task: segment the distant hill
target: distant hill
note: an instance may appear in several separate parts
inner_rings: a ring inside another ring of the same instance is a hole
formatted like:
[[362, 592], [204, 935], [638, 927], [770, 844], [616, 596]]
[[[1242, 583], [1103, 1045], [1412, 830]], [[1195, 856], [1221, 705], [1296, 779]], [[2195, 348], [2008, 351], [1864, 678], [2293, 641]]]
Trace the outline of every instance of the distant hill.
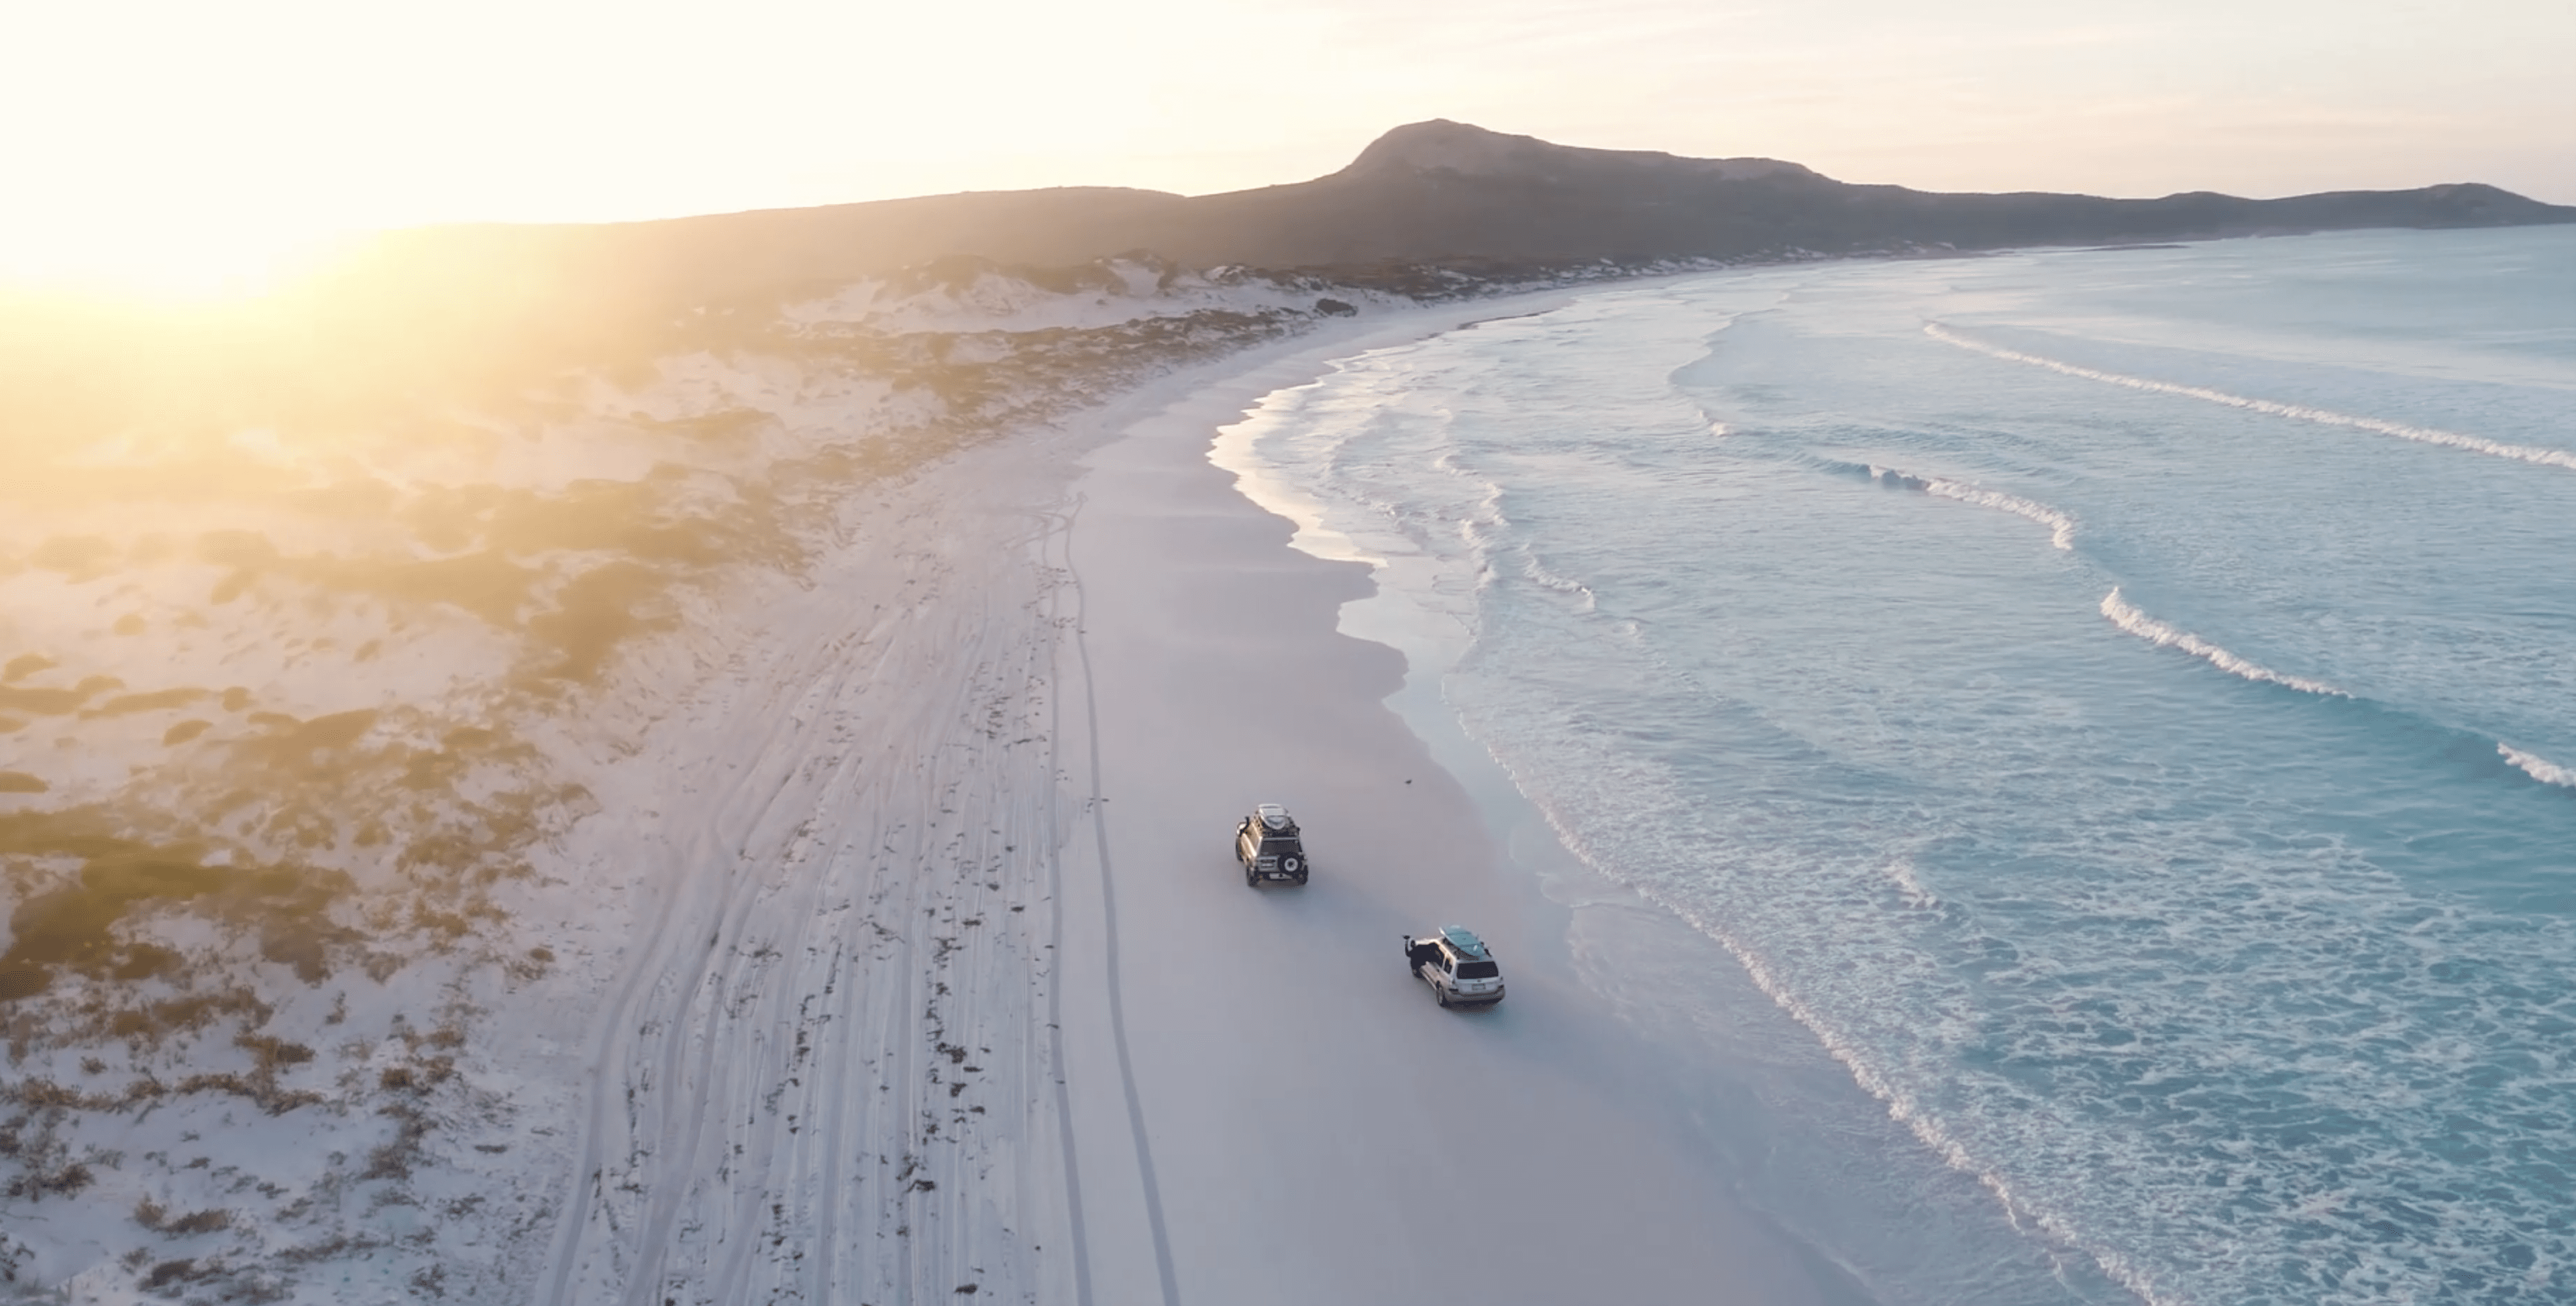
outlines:
[[524, 293], [601, 295], [666, 303], [732, 299], [851, 279], [958, 254], [1035, 267], [1065, 266], [1142, 249], [1185, 265], [1331, 270], [1390, 263], [1639, 261], [1678, 257], [1744, 258], [1801, 249], [1830, 255], [1946, 245], [1958, 249], [2184, 240], [2367, 227], [2448, 228], [2576, 223], [2576, 212], [2475, 183], [2252, 200], [2202, 191], [2139, 201], [2050, 193], [1954, 194], [1834, 181], [1796, 163], [1579, 148], [1437, 119], [1394, 128], [1339, 171], [1310, 181], [1197, 197], [1119, 188], [1070, 188], [966, 194], [623, 224], [425, 228], [384, 237], [365, 264], [371, 272], [427, 287], [504, 272]]
[[2348, 192], [2254, 201], [2202, 191], [2141, 201], [2043, 193], [1945, 194], [1835, 181], [1796, 164], [1760, 159], [1698, 160], [1664, 154], [1574, 148], [1440, 120], [1397, 127], [1340, 172], [1311, 182], [1191, 200], [1178, 223], [1158, 234], [1157, 251], [1185, 261], [1216, 258], [1291, 265], [1469, 257], [1557, 260], [1691, 256], [1738, 257], [1794, 248], [1834, 254], [1941, 244], [1961, 249], [2178, 240], [2363, 227], [2464, 227], [2576, 222], [2576, 209], [2542, 204], [2489, 186], [2460, 183], [2399, 192]]
[[2052, 193], [1954, 194], [1834, 181], [1795, 163], [1578, 148], [1437, 119], [1392, 129], [1340, 171], [1310, 181], [1199, 197], [1105, 187], [991, 192], [601, 226], [431, 228], [389, 237], [381, 251], [393, 261], [515, 266], [541, 282], [610, 275], [683, 298], [721, 298], [867, 275], [950, 255], [976, 255], [1009, 265], [1062, 266], [1142, 249], [1186, 265], [1334, 269], [1393, 262], [1646, 260], [1675, 257], [1741, 258], [1796, 249], [1837, 254], [1944, 245], [1959, 249], [2183, 240], [2366, 227], [2448, 228], [2576, 223], [2576, 207], [2548, 205], [2476, 182], [2252, 200], [2202, 191], [2140, 201]]
[[2576, 222], [2576, 212], [2475, 183], [2254, 200], [2197, 191], [2142, 201], [2044, 193], [1948, 194], [1838, 181], [1791, 162], [1577, 148], [1436, 119], [1390, 130], [1340, 171], [1304, 182], [1196, 197], [1114, 187], [988, 192], [621, 224], [443, 226], [385, 234], [330, 271], [281, 293], [264, 327], [235, 329], [214, 348], [205, 329], [150, 320], [125, 323], [45, 303], [0, 302], [0, 415], [115, 423], [141, 406], [211, 413], [218, 390], [246, 414], [293, 408], [312, 421], [380, 409], [388, 397], [503, 393], [569, 366], [629, 363], [663, 353], [675, 324], [692, 315], [765, 311], [858, 279], [965, 257], [1025, 269], [1066, 269], [1140, 251], [1181, 266], [1315, 272], [1334, 281], [1403, 292], [1441, 284], [1425, 268], [1462, 270], [1507, 283], [1574, 265], [1880, 252], [2153, 242], [2366, 227], [2453, 228]]

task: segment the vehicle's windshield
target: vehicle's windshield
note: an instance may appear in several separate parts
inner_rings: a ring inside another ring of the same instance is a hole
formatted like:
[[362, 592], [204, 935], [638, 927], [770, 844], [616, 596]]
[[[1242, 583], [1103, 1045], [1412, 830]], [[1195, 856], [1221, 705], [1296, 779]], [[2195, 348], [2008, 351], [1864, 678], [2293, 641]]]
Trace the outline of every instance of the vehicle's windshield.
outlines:
[[1456, 973], [1460, 979], [1474, 979], [1497, 978], [1499, 973], [1497, 963], [1490, 961], [1463, 961], [1457, 966]]

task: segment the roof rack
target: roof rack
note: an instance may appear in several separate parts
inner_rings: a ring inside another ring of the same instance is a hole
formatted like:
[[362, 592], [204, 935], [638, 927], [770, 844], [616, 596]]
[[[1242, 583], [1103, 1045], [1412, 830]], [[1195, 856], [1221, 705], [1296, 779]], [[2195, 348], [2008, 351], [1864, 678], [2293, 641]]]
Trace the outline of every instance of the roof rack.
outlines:
[[1490, 960], [1490, 955], [1486, 944], [1476, 934], [1460, 925], [1442, 925], [1439, 930], [1441, 937], [1465, 957], [1478, 960]]

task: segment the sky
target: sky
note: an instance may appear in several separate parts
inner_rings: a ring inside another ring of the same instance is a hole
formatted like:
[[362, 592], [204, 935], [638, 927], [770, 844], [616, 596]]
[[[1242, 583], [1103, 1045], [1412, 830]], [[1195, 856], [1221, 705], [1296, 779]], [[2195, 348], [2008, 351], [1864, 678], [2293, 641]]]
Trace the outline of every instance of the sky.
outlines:
[[2183, 0], [1678, 2], [1658, 0], [941, 0], [937, 3], [584, 0], [9, 0], [0, 16], [0, 277], [203, 292], [245, 287], [351, 232], [452, 221], [611, 221], [981, 190], [1093, 183], [1199, 194], [1303, 180], [1338, 168], [1387, 127], [1437, 116], [1575, 145], [1795, 160], [1837, 178], [1941, 190], [2052, 190], [2141, 197], [2202, 188], [2256, 196], [2479, 179], [2553, 202], [2576, 203], [2576, 11], [2568, 0]]

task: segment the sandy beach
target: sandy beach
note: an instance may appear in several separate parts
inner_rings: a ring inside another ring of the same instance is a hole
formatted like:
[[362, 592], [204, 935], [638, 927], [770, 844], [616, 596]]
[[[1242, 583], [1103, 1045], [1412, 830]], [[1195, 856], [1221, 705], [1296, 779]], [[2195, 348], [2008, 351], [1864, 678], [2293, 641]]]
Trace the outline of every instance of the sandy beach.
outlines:
[[[1433, 1294], [1529, 1304], [1638, 1297], [1789, 1304], [1870, 1300], [1803, 1229], [1868, 1198], [1838, 1182], [1750, 1203], [1742, 1180], [1781, 1148], [1764, 1102], [1828, 1100], [1884, 1120], [1790, 1023], [1710, 1031], [1709, 985], [1732, 986], [1725, 1009], [1771, 1011], [1714, 943], [1583, 871], [1438, 705], [1437, 671], [1344, 630], [1374, 587], [1365, 564], [1312, 557], [1209, 456], [1223, 426], [1345, 357], [1569, 301], [1573, 288], [1431, 308], [1388, 298], [1336, 316], [1287, 309], [1262, 285], [1080, 306], [1008, 283], [994, 303], [940, 300], [929, 323], [1009, 330], [1080, 309], [1104, 331], [1215, 305], [1220, 342], [1116, 375], [1036, 371], [1029, 394], [1082, 398], [894, 473], [850, 475], [851, 441], [914, 429], [916, 398], [784, 360], [718, 350], [670, 361], [643, 393], [600, 386], [582, 417], [413, 474], [425, 490], [488, 476], [536, 504], [632, 483], [717, 523], [782, 486], [804, 507], [740, 538], [767, 542], [651, 590], [564, 678], [496, 598], [479, 617], [440, 591], [350, 607], [334, 640], [275, 648], [266, 633], [331, 572], [295, 554], [353, 548], [319, 536], [258, 567], [110, 543], [111, 566], [20, 573], [15, 689], [43, 712], [1, 761], [43, 771], [9, 811], [119, 800], [118, 780], [276, 753], [331, 781], [343, 825], [376, 810], [449, 860], [388, 859], [381, 828], [210, 826], [224, 857], [301, 855], [348, 867], [346, 926], [312, 950], [147, 903], [117, 927], [114, 946], [169, 960], [139, 983], [63, 968], [13, 1019], [21, 1187], [0, 1242], [0, 1276], [105, 1301], [181, 1283], [297, 1301], [384, 1301], [485, 1290], [559, 1306], [753, 1301], [1398, 1302]], [[1401, 966], [1399, 935], [1464, 923], [1494, 942], [1511, 996], [1491, 1012], [1444, 1012]], [[1248, 889], [1227, 849], [1231, 826], [1257, 802], [1284, 802], [1303, 820], [1317, 869], [1307, 886]], [[140, 695], [136, 712], [70, 715], [84, 695], [163, 684], [190, 648], [206, 688]], [[91, 616], [96, 593], [144, 594], [157, 584], [147, 640]], [[25, 863], [12, 903], [61, 902], [76, 866]], [[702, 441], [689, 423], [746, 408], [771, 415], [754, 442]], [[559, 546], [502, 555], [575, 575], [602, 556]], [[1676, 970], [1642, 975], [1622, 941], [1648, 936]], [[541, 693], [489, 683], [528, 665], [555, 677]], [[289, 522], [238, 504], [208, 521]]]
[[[1372, 592], [1364, 564], [1322, 561], [1290, 548], [1290, 523], [1252, 505], [1206, 456], [1215, 431], [1263, 395], [1395, 333], [1270, 359], [1171, 402], [1086, 459], [1070, 541], [1077, 600], [1070, 669], [1086, 676], [1067, 756], [1098, 759], [1088, 822], [1068, 843], [1068, 995], [1124, 998], [1124, 1049], [1101, 1001], [1067, 1001], [1070, 1054], [1098, 1301], [1155, 1301], [1158, 1253], [1170, 1259], [1162, 1291], [1178, 1300], [1395, 1302], [1432, 1296], [1515, 1302], [1663, 1299], [1744, 1302], [1866, 1301], [1850, 1281], [1730, 1196], [1727, 1172], [1649, 1085], [1661, 1078], [1631, 1029], [1579, 977], [1568, 941], [1570, 913], [1519, 877], [1477, 802], [1385, 701], [1404, 684], [1403, 655], [1336, 630], [1340, 606]], [[1511, 996], [1489, 1013], [1444, 1012], [1402, 968], [1399, 935], [1454, 920], [1482, 931], [1503, 961]], [[1286, 802], [1304, 824], [1316, 878], [1304, 888], [1247, 889], [1226, 848], [1231, 820], [1260, 801]], [[1140, 1121], [1161, 1208], [1110, 1216], [1092, 1189], [1137, 1196]], [[1133, 1115], [1110, 1092], [1132, 1070]], [[1098, 904], [1115, 901], [1115, 951]]]
[[[638, 755], [607, 760], [591, 785], [628, 819], [588, 823], [570, 853], [576, 881], [613, 882], [637, 866], [625, 922], [568, 912], [560, 952], [588, 960], [591, 1019], [589, 1089], [557, 1109], [582, 1131], [556, 1148], [565, 1206], [535, 1274], [541, 1301], [926, 1300], [965, 1291], [1035, 1302], [1397, 1302], [1434, 1294], [1528, 1303], [1635, 1298], [1784, 1303], [1868, 1301], [1850, 1278], [1734, 1195], [1728, 1164], [1691, 1123], [1667, 1062], [1593, 984], [1571, 910], [1520, 869], [1492, 815], [1385, 701], [1406, 684], [1403, 654], [1337, 630], [1340, 607], [1372, 592], [1365, 565], [1310, 557], [1208, 457], [1220, 426], [1344, 356], [1568, 298], [1562, 292], [1464, 308], [1383, 312], [1156, 380], [1064, 426], [980, 446], [853, 504], [851, 536], [809, 587], [784, 588], [693, 655], [724, 670], [678, 694]], [[1442, 1011], [1402, 967], [1399, 936], [1451, 921], [1482, 930], [1503, 961], [1511, 996], [1488, 1013]], [[1317, 870], [1307, 887], [1247, 889], [1227, 847], [1233, 821], [1261, 801], [1286, 802], [1305, 824]]]

